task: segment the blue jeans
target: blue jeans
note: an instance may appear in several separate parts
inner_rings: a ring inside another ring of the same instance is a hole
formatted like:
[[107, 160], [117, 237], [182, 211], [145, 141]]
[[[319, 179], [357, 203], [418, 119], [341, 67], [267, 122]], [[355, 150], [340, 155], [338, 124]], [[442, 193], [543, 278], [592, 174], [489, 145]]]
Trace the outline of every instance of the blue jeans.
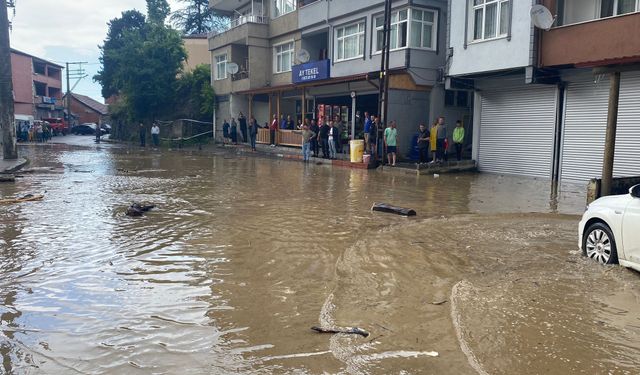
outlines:
[[311, 147], [310, 143], [303, 143], [302, 147], [303, 159], [304, 161], [308, 161], [310, 159]]
[[256, 136], [255, 134], [251, 134], [250, 137], [250, 144], [252, 149], [255, 149], [256, 147]]
[[332, 159], [336, 158], [337, 153], [336, 148], [336, 142], [332, 141], [334, 140], [329, 140], [329, 157]]

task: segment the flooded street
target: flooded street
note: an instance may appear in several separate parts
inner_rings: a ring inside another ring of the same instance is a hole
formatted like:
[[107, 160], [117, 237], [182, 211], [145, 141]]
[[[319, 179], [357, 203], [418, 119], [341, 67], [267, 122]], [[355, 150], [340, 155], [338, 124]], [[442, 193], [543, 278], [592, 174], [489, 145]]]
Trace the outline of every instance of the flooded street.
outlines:
[[[603, 267], [582, 258], [577, 249], [577, 222], [584, 209], [585, 193], [581, 186], [563, 186], [558, 196], [550, 193], [549, 181], [473, 174], [416, 177], [241, 156], [222, 151], [162, 152], [106, 145], [95, 146], [82, 137], [73, 138], [82, 145], [56, 144], [22, 146], [21, 151], [32, 163], [15, 184], [0, 184], [0, 197], [44, 193], [44, 201], [0, 206], [0, 373], [15, 374], [453, 374], [637, 374], [640, 370], [639, 274], [620, 267]], [[411, 219], [369, 211], [373, 201], [414, 208], [419, 215]], [[314, 333], [310, 326], [363, 328], [370, 336]], [[157, 204], [157, 208], [140, 218], [125, 217], [126, 207], [134, 201]]]

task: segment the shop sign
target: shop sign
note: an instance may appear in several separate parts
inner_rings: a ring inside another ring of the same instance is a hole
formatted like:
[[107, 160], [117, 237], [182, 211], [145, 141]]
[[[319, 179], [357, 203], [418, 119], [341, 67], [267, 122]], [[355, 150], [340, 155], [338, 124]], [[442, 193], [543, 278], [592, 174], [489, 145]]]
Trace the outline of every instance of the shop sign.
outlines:
[[328, 60], [323, 60], [296, 65], [292, 66], [292, 77], [293, 83], [303, 83], [313, 81], [326, 79], [330, 78], [330, 60], [326, 59]]

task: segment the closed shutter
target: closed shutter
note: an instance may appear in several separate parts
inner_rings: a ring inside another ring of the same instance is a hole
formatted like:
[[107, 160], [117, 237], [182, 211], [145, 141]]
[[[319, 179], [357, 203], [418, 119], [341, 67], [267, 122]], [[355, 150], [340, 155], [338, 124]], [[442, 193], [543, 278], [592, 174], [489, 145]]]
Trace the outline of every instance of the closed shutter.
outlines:
[[561, 167], [561, 179], [566, 181], [585, 182], [592, 178], [600, 178], [602, 169], [608, 107], [609, 87], [609, 80], [604, 78], [594, 83], [594, 79], [588, 79], [574, 83], [569, 83], [566, 92], [566, 98]]
[[640, 176], [640, 72], [621, 73], [621, 81], [616, 142], [614, 162], [614, 176], [619, 177]]
[[530, 86], [525, 88], [488, 91], [482, 92], [480, 135], [478, 155], [478, 166], [480, 171], [486, 172], [550, 178], [552, 170], [553, 146], [556, 112], [556, 86]]

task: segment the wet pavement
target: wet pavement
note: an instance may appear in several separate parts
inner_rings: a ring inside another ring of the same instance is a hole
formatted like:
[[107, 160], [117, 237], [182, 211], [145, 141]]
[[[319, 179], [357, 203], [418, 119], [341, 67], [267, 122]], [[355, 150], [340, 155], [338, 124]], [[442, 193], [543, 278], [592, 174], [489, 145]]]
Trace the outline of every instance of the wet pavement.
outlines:
[[[0, 373], [33, 374], [291, 374], [543, 374], [636, 374], [640, 365], [639, 274], [620, 267], [603, 267], [582, 258], [577, 250], [577, 223], [584, 208], [584, 187], [565, 185], [553, 195], [548, 181], [475, 174], [408, 176], [235, 155], [228, 152], [153, 151], [108, 144], [92, 145], [90, 137], [65, 137], [64, 144], [26, 145], [19, 150], [32, 162], [14, 184], [0, 184], [0, 197], [43, 192], [45, 200], [0, 207]], [[406, 218], [369, 211], [373, 201], [414, 208], [419, 216]], [[371, 336], [317, 334], [309, 329], [316, 324], [325, 327], [361, 327]], [[133, 201], [155, 203], [158, 207], [142, 217], [132, 218], [123, 214]]]

